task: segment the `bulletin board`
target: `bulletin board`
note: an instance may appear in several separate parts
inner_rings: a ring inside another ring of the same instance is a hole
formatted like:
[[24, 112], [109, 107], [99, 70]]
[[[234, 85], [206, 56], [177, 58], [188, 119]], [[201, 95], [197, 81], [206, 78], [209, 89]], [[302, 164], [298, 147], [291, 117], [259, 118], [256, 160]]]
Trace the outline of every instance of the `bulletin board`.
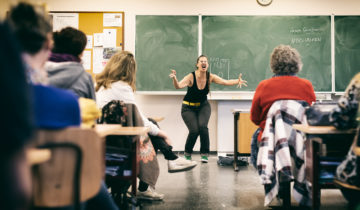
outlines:
[[[49, 14], [53, 16], [53, 20], [54, 31], [60, 29], [60, 26], [54, 27], [60, 24], [62, 28], [67, 25], [71, 26], [80, 30], [84, 32], [88, 37], [88, 47], [84, 50], [83, 59], [83, 63], [89, 64], [84, 66], [85, 70], [92, 75], [93, 79], [95, 79], [95, 74], [100, 73], [109, 58], [105, 55], [106, 49], [113, 48], [117, 50], [124, 50], [124, 12], [75, 12], [51, 11]], [[113, 39], [111, 45], [111, 47], [109, 43], [106, 44], [110, 46], [105, 46], [105, 42], [110, 40], [107, 38], [103, 37], [103, 45], [94, 37], [103, 34], [107, 32], [117, 33], [116, 34]], [[68, 22], [68, 20], [72, 20]]]

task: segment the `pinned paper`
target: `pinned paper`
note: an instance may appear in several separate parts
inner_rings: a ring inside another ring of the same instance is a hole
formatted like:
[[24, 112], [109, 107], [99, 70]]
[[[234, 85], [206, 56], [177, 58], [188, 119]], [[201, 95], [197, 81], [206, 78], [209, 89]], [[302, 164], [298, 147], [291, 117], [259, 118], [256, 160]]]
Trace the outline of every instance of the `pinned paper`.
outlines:
[[87, 39], [87, 43], [85, 48], [88, 49], [92, 49], [93, 45], [92, 44], [93, 36], [91, 35], [86, 35]]
[[106, 27], [121, 27], [122, 25], [122, 14], [120, 13], [104, 13], [103, 16], [103, 26]]
[[122, 50], [120, 49], [122, 48], [104, 48], [103, 51], [103, 59], [109, 59], [116, 53]]
[[103, 33], [94, 33], [94, 37], [93, 35], [94, 41], [94, 47], [98, 47], [103, 46]]
[[98, 73], [102, 72], [103, 68], [102, 62], [103, 60], [103, 48], [99, 47], [95, 47], [93, 50], [93, 73], [97, 74]]
[[79, 17], [78, 13], [50, 13], [50, 14], [53, 18], [53, 31], [59, 31], [64, 28], [67, 27], [72, 27], [76, 29], [78, 29], [79, 25]]
[[104, 29], [103, 32], [103, 47], [105, 48], [112, 47], [116, 47], [116, 29]]
[[85, 70], [90, 70], [91, 68], [91, 51], [89, 50], [85, 50], [83, 53], [82, 59], [82, 63]]

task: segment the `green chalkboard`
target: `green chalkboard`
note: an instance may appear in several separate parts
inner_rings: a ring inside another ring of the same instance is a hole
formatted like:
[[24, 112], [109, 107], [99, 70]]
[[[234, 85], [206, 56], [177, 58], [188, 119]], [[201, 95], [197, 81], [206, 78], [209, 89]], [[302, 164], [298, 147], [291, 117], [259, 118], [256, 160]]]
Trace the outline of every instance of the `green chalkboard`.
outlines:
[[236, 78], [242, 72], [243, 78], [248, 81], [248, 87], [238, 89], [235, 87], [212, 85], [212, 91], [230, 91], [247, 90], [251, 91], [255, 90], [259, 82], [264, 79], [269, 78], [273, 75], [269, 66], [269, 59], [273, 48], [280, 44], [286, 44], [290, 45], [298, 50], [302, 57], [303, 64], [303, 70], [297, 75], [311, 81], [314, 87], [315, 91], [331, 91], [332, 84], [331, 79], [331, 20], [330, 16], [203, 16], [202, 19], [202, 44], [203, 54], [206, 54], [210, 60], [210, 71], [215, 74], [227, 79]]
[[137, 79], [136, 83], [138, 91], [175, 91], [171, 80], [168, 75], [170, 74], [170, 69], [176, 69], [179, 80], [195, 68], [196, 59], [198, 55], [198, 16], [156, 16], [138, 15], [136, 18], [136, 30], [135, 51], [135, 55], [137, 63]]
[[344, 91], [349, 83], [353, 76], [360, 71], [360, 16], [335, 16], [335, 79], [335, 91]]

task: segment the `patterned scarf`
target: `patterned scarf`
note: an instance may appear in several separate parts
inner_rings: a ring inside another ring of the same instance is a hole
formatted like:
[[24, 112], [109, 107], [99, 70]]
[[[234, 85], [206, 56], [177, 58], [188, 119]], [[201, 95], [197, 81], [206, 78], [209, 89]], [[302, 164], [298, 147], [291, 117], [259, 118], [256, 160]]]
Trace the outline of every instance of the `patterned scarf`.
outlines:
[[60, 53], [51, 53], [49, 60], [49, 61], [56, 62], [68, 62], [66, 61], [80, 62], [81, 60], [81, 59], [75, 56], [70, 54]]

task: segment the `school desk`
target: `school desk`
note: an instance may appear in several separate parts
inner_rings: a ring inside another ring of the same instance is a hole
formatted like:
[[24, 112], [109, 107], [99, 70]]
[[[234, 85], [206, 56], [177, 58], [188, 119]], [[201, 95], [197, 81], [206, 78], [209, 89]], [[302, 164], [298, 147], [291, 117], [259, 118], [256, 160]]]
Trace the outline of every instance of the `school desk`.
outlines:
[[257, 127], [250, 119], [250, 115], [249, 110], [241, 109], [234, 109], [232, 110], [234, 117], [234, 161], [233, 166], [235, 171], [238, 171], [239, 169], [237, 165], [238, 159], [238, 155], [250, 155], [251, 151], [251, 138]]
[[353, 141], [356, 129], [351, 129], [341, 130], [337, 129], [333, 126], [312, 126], [301, 124], [294, 124], [293, 127], [295, 129], [304, 132], [306, 136], [306, 143], [305, 141], [306, 149], [306, 179], [312, 184], [311, 191], [313, 200], [312, 201], [312, 205], [313, 209], [319, 209], [320, 205], [321, 189], [332, 189], [336, 188], [334, 182], [328, 180], [320, 179], [320, 170], [325, 167], [331, 165], [331, 161], [339, 157], [345, 157]]

